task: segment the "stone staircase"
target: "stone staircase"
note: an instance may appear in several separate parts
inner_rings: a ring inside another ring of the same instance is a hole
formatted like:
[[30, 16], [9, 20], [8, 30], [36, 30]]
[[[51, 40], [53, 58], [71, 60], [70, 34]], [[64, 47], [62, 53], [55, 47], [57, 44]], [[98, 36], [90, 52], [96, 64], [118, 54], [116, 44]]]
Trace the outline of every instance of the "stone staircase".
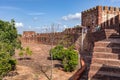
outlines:
[[79, 80], [120, 80], [120, 35], [113, 29], [105, 29], [105, 31], [106, 39], [98, 41], [94, 43], [94, 48], [92, 54], [90, 55], [87, 54], [86, 59], [87, 57], [87, 56], [92, 59], [90, 62], [88, 61], [90, 65], [88, 66], [88, 70], [89, 70], [87, 74], [88, 79], [83, 78]]

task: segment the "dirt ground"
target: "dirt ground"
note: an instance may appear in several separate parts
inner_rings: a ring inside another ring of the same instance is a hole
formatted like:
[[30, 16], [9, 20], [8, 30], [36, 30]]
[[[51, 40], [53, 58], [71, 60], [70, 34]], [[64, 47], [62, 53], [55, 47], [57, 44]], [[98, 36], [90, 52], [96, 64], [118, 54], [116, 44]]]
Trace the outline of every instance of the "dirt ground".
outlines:
[[3, 79], [4, 80], [49, 80], [50, 76], [51, 78], [51, 72], [52, 74], [52, 80], [68, 80], [75, 72], [76, 71], [72, 72], [64, 72], [62, 67], [61, 62], [57, 61], [58, 60], [54, 61], [53, 62], [53, 68], [51, 71], [51, 62], [49, 52], [50, 48], [51, 50], [51, 45], [37, 44], [22, 44], [24, 48], [25, 47], [29, 47], [32, 51], [33, 52], [32, 56], [27, 56], [27, 58], [26, 59], [22, 59], [18, 54], [19, 52], [20, 51], [16, 50], [16, 53], [14, 57], [17, 59], [17, 67], [15, 71], [13, 72], [17, 74], [11, 76], [11, 75], [8, 76]]

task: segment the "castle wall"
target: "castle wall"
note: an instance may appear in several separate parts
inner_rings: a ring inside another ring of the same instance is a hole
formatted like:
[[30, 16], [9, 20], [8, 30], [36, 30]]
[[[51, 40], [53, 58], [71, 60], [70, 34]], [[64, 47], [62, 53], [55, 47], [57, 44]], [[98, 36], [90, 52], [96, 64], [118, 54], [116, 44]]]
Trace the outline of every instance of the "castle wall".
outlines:
[[55, 33], [38, 33], [36, 37], [37, 38], [36, 42], [37, 40], [37, 43], [47, 44], [51, 44], [53, 41], [53, 44], [57, 44], [59, 41], [60, 40], [62, 39], [63, 33], [61, 32], [57, 32]]
[[95, 7], [90, 9], [82, 12], [82, 25], [88, 27], [89, 26], [93, 28], [97, 26], [98, 25], [99, 25], [103, 28], [113, 28], [114, 25], [119, 23], [116, 21], [118, 21], [117, 16], [120, 15], [120, 8], [115, 7], [101, 6], [97, 6]]
[[32, 31], [24, 31], [22, 36], [22, 40], [21, 38], [22, 42], [28, 43], [26, 42], [33, 43], [34, 43], [36, 39], [36, 32]]
[[69, 39], [69, 41], [73, 43], [70, 44], [74, 43], [75, 43], [75, 42], [79, 36], [80, 35], [81, 35], [82, 28], [78, 27], [76, 28], [68, 28], [66, 29], [62, 32], [48, 33], [36, 33], [33, 31], [24, 31], [22, 37], [22, 42], [25, 43], [30, 43], [45, 44], [53, 44], [51, 43], [56, 44], [57, 44], [61, 42], [61, 41], [65, 42], [64, 41]]

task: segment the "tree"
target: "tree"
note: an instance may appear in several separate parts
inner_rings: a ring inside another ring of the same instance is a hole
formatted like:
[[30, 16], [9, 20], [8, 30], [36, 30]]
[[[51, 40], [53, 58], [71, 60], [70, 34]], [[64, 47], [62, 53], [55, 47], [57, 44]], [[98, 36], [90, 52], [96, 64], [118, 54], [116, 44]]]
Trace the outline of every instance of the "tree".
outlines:
[[[52, 24], [49, 28], [45, 28], [45, 30], [46, 32], [44, 33], [48, 33], [49, 38], [50, 42], [49, 42], [51, 45], [51, 49], [52, 49], [54, 44], [56, 44], [55, 39], [56, 39], [55, 35], [58, 29], [58, 31], [59, 31], [58, 27], [59, 29], [59, 23], [56, 27], [55, 24]], [[53, 78], [53, 60], [52, 51], [50, 49], [50, 54], [51, 58], [50, 56], [51, 60], [51, 70], [50, 77], [45, 76], [49, 79], [47, 80], [52, 80]]]
[[11, 57], [8, 53], [7, 55], [6, 52], [0, 52], [0, 79], [10, 71], [15, 69], [16, 60], [12, 58]]
[[15, 27], [15, 22], [12, 18], [11, 22], [7, 22], [0, 20], [0, 34], [1, 32], [0, 37], [0, 42], [2, 43], [6, 43], [9, 47], [10, 45], [10, 47], [9, 51], [11, 56], [15, 54], [15, 50], [16, 48], [20, 48], [21, 47], [20, 42], [17, 37], [18, 36], [17, 33], [17, 29]]
[[12, 70], [15, 69], [16, 61], [16, 60], [11, 57], [15, 54], [15, 49], [20, 48], [21, 48], [21, 45], [19, 39], [18, 40], [17, 29], [15, 27], [15, 22], [12, 18], [11, 22], [8, 22], [0, 20], [0, 79], [7, 73]]

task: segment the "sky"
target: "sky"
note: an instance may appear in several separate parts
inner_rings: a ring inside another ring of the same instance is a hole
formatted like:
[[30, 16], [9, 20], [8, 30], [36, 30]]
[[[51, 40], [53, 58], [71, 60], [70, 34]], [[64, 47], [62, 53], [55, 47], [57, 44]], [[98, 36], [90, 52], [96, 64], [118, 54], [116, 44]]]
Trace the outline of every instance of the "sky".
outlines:
[[105, 6], [109, 6], [120, 7], [120, 0], [0, 0], [0, 19], [6, 21], [11, 21], [11, 19], [13, 19], [15, 20], [15, 24], [18, 31], [18, 33], [22, 34], [24, 30], [25, 31], [35, 31], [39, 33], [46, 32], [48, 32], [49, 31], [51, 26], [52, 26], [56, 27], [56, 31], [61, 31], [65, 29], [65, 28], [74, 27], [76, 25], [81, 25], [81, 12], [90, 8], [94, 7], [98, 5]]

